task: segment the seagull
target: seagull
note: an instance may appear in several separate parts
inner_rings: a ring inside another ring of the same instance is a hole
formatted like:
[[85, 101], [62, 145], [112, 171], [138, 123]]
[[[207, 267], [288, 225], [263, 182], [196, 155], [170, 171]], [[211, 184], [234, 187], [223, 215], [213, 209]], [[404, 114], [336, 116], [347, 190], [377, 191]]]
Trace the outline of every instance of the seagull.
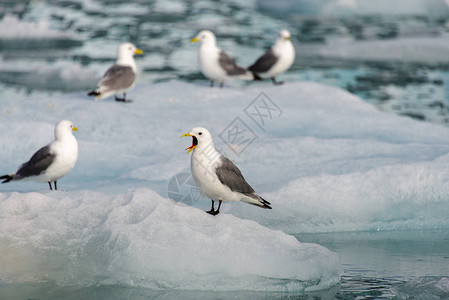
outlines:
[[249, 70], [256, 74], [261, 76], [270, 77], [274, 85], [279, 85], [284, 82], [278, 82], [275, 77], [283, 73], [290, 68], [294, 61], [295, 57], [295, 50], [293, 45], [291, 41], [291, 36], [289, 31], [284, 29], [278, 33], [278, 37], [275, 43], [270, 50], [257, 59], [255, 63], [248, 67], [248, 71]]
[[198, 52], [199, 58], [200, 68], [203, 75], [211, 80], [211, 87], [213, 87], [215, 82], [216, 81], [220, 83], [220, 87], [223, 87], [225, 81], [229, 79], [236, 78], [244, 80], [262, 80], [257, 74], [254, 74], [246, 69], [237, 65], [234, 60], [216, 45], [216, 37], [212, 31], [204, 30], [199, 32], [197, 36], [191, 39], [191, 43], [198, 42], [202, 42]]
[[[98, 84], [98, 88], [88, 92], [88, 96], [95, 96], [95, 100], [99, 100], [114, 95], [115, 101], [132, 102], [132, 100], [126, 99], [126, 92], [134, 87], [136, 81], [137, 69], [133, 54], [141, 54], [144, 52], [140, 49], [136, 48], [136, 46], [130, 43], [124, 43], [119, 46], [116, 63], [108, 69]], [[123, 97], [119, 98], [115, 95], [123, 92]]]
[[[185, 149], [189, 153], [193, 151], [191, 162], [191, 171], [195, 182], [204, 194], [212, 200], [212, 209], [206, 212], [214, 216], [218, 214], [223, 201], [240, 201], [267, 209], [271, 209], [270, 203], [255, 193], [254, 189], [247, 183], [238, 167], [231, 161], [227, 158], [223, 156], [215, 149], [211, 135], [207, 129], [199, 127], [193, 129], [180, 137], [190, 136], [193, 140], [191, 146]], [[214, 205], [215, 200], [219, 202], [217, 211], [215, 210]]]
[[1, 183], [25, 179], [31, 179], [40, 182], [48, 182], [51, 191], [52, 189], [52, 182], [54, 182], [54, 187], [57, 191], [57, 181], [72, 170], [78, 158], [78, 143], [72, 132], [78, 130], [71, 121], [66, 120], [62, 120], [55, 126], [55, 140], [35, 153], [28, 162], [23, 163], [16, 172], [6, 175], [0, 176], [0, 180], [5, 180]]

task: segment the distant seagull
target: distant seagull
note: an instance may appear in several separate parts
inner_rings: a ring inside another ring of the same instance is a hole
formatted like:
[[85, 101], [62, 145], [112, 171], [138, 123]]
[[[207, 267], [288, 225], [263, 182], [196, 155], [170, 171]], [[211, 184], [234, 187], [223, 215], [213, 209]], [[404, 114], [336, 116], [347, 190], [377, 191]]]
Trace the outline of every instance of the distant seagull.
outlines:
[[[212, 200], [212, 209], [206, 212], [213, 215], [218, 215], [222, 201], [240, 201], [267, 209], [271, 209], [270, 203], [255, 193], [252, 187], [246, 181], [237, 166], [227, 158], [223, 156], [215, 149], [212, 138], [208, 130], [204, 128], [198, 127], [193, 129], [181, 137], [191, 136], [193, 140], [191, 146], [185, 149], [189, 152], [193, 151], [191, 162], [191, 171], [195, 182], [202, 192]], [[215, 211], [214, 204], [215, 200], [219, 202], [218, 209]]]
[[244, 80], [261, 80], [261, 78], [244, 68], [237, 65], [234, 60], [216, 45], [216, 38], [213, 32], [207, 30], [203, 30], [195, 37], [191, 39], [191, 42], [202, 42], [198, 52], [199, 56], [200, 69], [204, 76], [211, 80], [211, 87], [213, 86], [215, 81], [219, 82], [221, 87], [223, 87], [225, 81], [234, 78], [238, 78]]
[[278, 82], [275, 77], [283, 73], [290, 68], [293, 63], [295, 59], [295, 50], [293, 45], [291, 41], [291, 36], [289, 30], [281, 30], [275, 43], [270, 50], [268, 50], [265, 54], [258, 58], [256, 62], [247, 69], [254, 73], [263, 77], [270, 77], [274, 85], [279, 85], [284, 82]]
[[[130, 43], [122, 43], [118, 49], [117, 60], [115, 64], [107, 70], [103, 77], [98, 84], [98, 88], [89, 92], [88, 91], [88, 96], [95, 96], [95, 100], [103, 99], [113, 95], [116, 101], [131, 102], [132, 100], [126, 99], [126, 92], [134, 87], [136, 81], [137, 69], [133, 54], [141, 54], [144, 52], [140, 49], [136, 48], [136, 46]], [[118, 98], [115, 94], [123, 93], [123, 98]]]
[[0, 177], [0, 180], [5, 180], [1, 183], [25, 179], [29, 179], [40, 182], [48, 182], [51, 191], [52, 189], [52, 182], [54, 182], [55, 191], [57, 188], [57, 181], [71, 171], [77, 161], [78, 155], [78, 144], [72, 132], [78, 130], [71, 121], [66, 120], [62, 120], [55, 126], [55, 140], [35, 153], [28, 162], [23, 163], [15, 173], [8, 174]]

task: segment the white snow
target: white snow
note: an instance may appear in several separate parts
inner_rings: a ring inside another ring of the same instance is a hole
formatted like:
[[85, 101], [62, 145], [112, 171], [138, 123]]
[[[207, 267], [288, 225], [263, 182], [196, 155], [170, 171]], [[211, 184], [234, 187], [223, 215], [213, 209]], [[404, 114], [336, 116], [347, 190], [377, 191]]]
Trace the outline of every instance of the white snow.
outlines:
[[[71, 119], [79, 129], [75, 134], [79, 143], [79, 160], [73, 171], [57, 183], [61, 191], [49, 192], [47, 185], [29, 182], [8, 183], [0, 186], [0, 258], [0, 280], [10, 282], [55, 280], [60, 284], [107, 284], [120, 283], [155, 288], [237, 290], [295, 290], [325, 288], [338, 281], [339, 270], [338, 261], [334, 254], [317, 245], [303, 244], [277, 229], [290, 233], [307, 232], [447, 228], [449, 205], [449, 128], [380, 112], [372, 106], [343, 90], [310, 82], [298, 82], [275, 86], [268, 82], [240, 87], [209, 88], [208, 83], [198, 84], [174, 81], [156, 84], [140, 83], [127, 95], [135, 101], [128, 105], [110, 100], [93, 102], [83, 92], [51, 95], [37, 93], [4, 97], [0, 105], [0, 171], [7, 173], [29, 158], [35, 149], [53, 140], [53, 124], [62, 119]], [[265, 210], [242, 203], [223, 203], [220, 216], [213, 218], [200, 210], [209, 208], [211, 202], [203, 197], [190, 208], [167, 199], [167, 185], [175, 175], [190, 173], [190, 158], [184, 150], [192, 141], [179, 136], [196, 126], [206, 126], [214, 137], [215, 145], [237, 164], [247, 180], [259, 194], [272, 203], [273, 210]], [[229, 135], [237, 125], [251, 135], [253, 142], [247, 145]], [[262, 119], [255, 115], [256, 109], [266, 116]], [[15, 266], [10, 259], [24, 262]], [[269, 105], [270, 111], [264, 109], [264, 103]]]
[[89, 286], [119, 284], [157, 289], [208, 290], [220, 291], [239, 290], [277, 291], [306, 291], [326, 288], [338, 283], [340, 275], [340, 268], [336, 254], [316, 244], [301, 244], [292, 236], [262, 226], [253, 221], [245, 220], [226, 214], [216, 217], [211, 216], [196, 208], [180, 206], [148, 189], [140, 188], [123, 194], [107, 195], [91, 191], [11, 193], [0, 194], [0, 282], [53, 282], [62, 286]]
[[[112, 101], [92, 102], [82, 93], [49, 96], [37, 94], [20, 101], [4, 99], [0, 107], [1, 156], [0, 169], [7, 173], [29, 158], [34, 149], [52, 140], [52, 126], [62, 118], [73, 120], [80, 131], [76, 133], [80, 149], [77, 167], [59, 183], [61, 188], [69, 190], [90, 189], [103, 192], [123, 192], [136, 187], [148, 187], [163, 196], [167, 196], [167, 183], [177, 174], [189, 172], [190, 158], [184, 150], [192, 142], [178, 137], [195, 126], [204, 126], [212, 133], [217, 147], [239, 166], [249, 183], [273, 204], [273, 212], [237, 204], [224, 204], [222, 208], [240, 216], [246, 216], [270, 226], [285, 229], [293, 223], [290, 232], [340, 230], [363, 230], [377, 227], [379, 220], [387, 230], [389, 225], [417, 228], [448, 224], [440, 215], [444, 212], [434, 206], [447, 207], [447, 178], [445, 166], [448, 162], [449, 144], [449, 130], [443, 127], [383, 113], [356, 97], [340, 89], [307, 82], [286, 84], [279, 88], [266, 83], [236, 88], [212, 89], [207, 86], [173, 81], [159, 84], [139, 84], [128, 95], [135, 102], [126, 106]], [[256, 137], [252, 145], [236, 147], [244, 150], [239, 156], [218, 136], [227, 137], [225, 130], [237, 117], [253, 131]], [[244, 111], [262, 91], [282, 110], [282, 114], [273, 111], [272, 120], [266, 119], [264, 128], [260, 128]], [[18, 182], [0, 186], [3, 192], [47, 190], [46, 186]], [[410, 214], [406, 216], [393, 203], [410, 207]], [[198, 203], [206, 209], [209, 205], [208, 200]], [[394, 215], [403, 216], [395, 221]]]

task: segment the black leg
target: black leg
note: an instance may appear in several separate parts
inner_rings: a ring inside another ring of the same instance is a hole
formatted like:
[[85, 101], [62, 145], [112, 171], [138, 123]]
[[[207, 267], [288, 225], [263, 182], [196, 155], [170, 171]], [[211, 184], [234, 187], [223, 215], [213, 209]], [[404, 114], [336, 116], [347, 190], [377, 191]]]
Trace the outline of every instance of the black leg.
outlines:
[[57, 189], [57, 181], [54, 181], [54, 185], [56, 191]]
[[205, 211], [208, 213], [213, 215], [215, 211], [214, 208], [214, 201], [212, 200], [211, 199], [212, 203], [211, 210], [209, 211]]
[[222, 202], [222, 200], [219, 200], [219, 205], [217, 211], [216, 209], [216, 214], [219, 214], [219, 212]]
[[276, 81], [275, 77], [272, 77], [271, 79], [274, 85], [281, 85], [284, 83], [281, 81]]
[[215, 81], [211, 80], [210, 85], [210, 87], [213, 87], [214, 86], [214, 82]]
[[219, 204], [219, 205], [217, 210], [214, 209], [214, 200], [210, 200], [212, 201], [212, 206], [210, 211], [205, 211], [208, 213], [215, 216], [215, 215], [219, 214], [219, 210], [221, 206], [222, 201], [220, 199]]
[[52, 186], [50, 181], [48, 182], [50, 190], [53, 190]]
[[115, 95], [114, 94], [115, 101], [129, 103], [133, 101], [129, 99], [130, 100], [126, 99], [126, 93], [123, 93], [123, 98], [119, 98]]
[[220, 82], [220, 88], [223, 88], [224, 86], [224, 82]]

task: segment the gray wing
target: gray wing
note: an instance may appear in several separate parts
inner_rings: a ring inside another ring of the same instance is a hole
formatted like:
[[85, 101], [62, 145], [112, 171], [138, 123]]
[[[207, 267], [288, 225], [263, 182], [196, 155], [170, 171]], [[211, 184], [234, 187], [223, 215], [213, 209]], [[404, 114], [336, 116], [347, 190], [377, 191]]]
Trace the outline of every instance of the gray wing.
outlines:
[[234, 60], [230, 57], [223, 51], [221, 51], [219, 55], [219, 64], [225, 71], [227, 75], [231, 76], [242, 75], [247, 73], [247, 70], [237, 65]]
[[136, 75], [132, 69], [132, 68], [128, 66], [115, 65], [109, 68], [98, 85], [109, 90], [117, 90], [126, 89], [130, 87], [133, 83], [136, 77]]
[[14, 177], [18, 179], [31, 176], [35, 176], [39, 175], [47, 169], [51, 165], [54, 160], [55, 156], [50, 150], [50, 147], [47, 145], [35, 153], [28, 162], [22, 164], [18, 171], [16, 173]]
[[243, 176], [241, 172], [235, 164], [227, 158], [221, 155], [222, 164], [216, 169], [216, 173], [221, 183], [229, 187], [233, 192], [239, 192], [243, 194], [250, 195], [254, 193], [253, 189], [246, 181]]
[[276, 63], [278, 58], [275, 55], [272, 49], [268, 50], [265, 54], [258, 58], [256, 62], [249, 67], [248, 70], [249, 70], [256, 73], [262, 73], [266, 72]]

